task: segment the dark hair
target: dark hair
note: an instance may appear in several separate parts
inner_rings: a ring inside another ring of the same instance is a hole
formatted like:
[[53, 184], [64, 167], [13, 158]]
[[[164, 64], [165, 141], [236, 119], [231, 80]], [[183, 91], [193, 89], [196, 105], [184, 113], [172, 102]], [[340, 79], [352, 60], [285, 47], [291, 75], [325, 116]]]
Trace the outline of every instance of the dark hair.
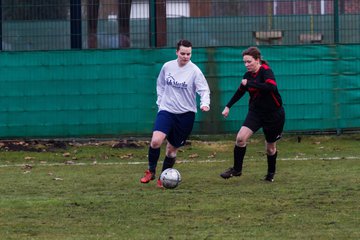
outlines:
[[181, 46], [188, 47], [192, 47], [192, 43], [190, 41], [183, 39], [181, 40], [177, 43], [177, 50], [179, 50]]
[[255, 60], [259, 59], [261, 63], [262, 64], [264, 64], [268, 65], [268, 62], [265, 60], [261, 59], [261, 54], [260, 50], [256, 47], [250, 47], [248, 48], [242, 52], [242, 56], [248, 55], [252, 56]]

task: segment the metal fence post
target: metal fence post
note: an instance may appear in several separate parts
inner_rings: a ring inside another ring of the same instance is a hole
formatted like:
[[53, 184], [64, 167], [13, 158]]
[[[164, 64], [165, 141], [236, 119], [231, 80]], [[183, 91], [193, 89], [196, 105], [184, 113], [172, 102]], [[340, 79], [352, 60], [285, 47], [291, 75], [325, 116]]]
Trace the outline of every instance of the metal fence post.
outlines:
[[339, 2], [338, 0], [334, 0], [334, 7], [333, 5], [334, 11], [334, 43], [337, 44], [339, 43]]
[[156, 47], [156, 23], [155, 19], [156, 15], [156, 11], [155, 0], [150, 0], [149, 3], [149, 30], [150, 38], [149, 36], [150, 43], [150, 47]]
[[0, 51], [2, 51], [2, 1], [0, 0]]
[[149, 25], [150, 43], [150, 47], [161, 47], [166, 46], [167, 41], [166, 32], [166, 1], [164, 0], [150, 0], [149, 3]]
[[81, 0], [70, 0], [70, 7], [71, 29], [71, 49], [81, 49], [82, 47], [82, 37], [81, 18]]

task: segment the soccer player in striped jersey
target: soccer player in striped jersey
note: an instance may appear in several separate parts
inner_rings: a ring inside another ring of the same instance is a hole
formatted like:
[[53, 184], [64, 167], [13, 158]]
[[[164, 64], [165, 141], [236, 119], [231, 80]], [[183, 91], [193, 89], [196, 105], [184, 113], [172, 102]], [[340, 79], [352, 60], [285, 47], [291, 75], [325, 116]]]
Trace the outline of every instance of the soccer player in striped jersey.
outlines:
[[223, 172], [220, 176], [225, 179], [235, 176], [242, 176], [242, 171], [243, 161], [246, 151], [247, 142], [250, 137], [262, 127], [265, 138], [265, 142], [268, 168], [264, 180], [273, 182], [276, 169], [277, 150], [276, 143], [281, 137], [285, 121], [285, 112], [283, 106], [282, 99], [279, 93], [273, 72], [266, 61], [261, 59], [261, 54], [259, 49], [255, 47], [250, 47], [242, 52], [243, 60], [247, 71], [244, 75], [240, 85], [233, 96], [227, 104], [222, 113], [225, 118], [229, 115], [230, 109], [247, 91], [250, 95], [248, 113], [236, 137], [236, 141], [234, 149], [234, 163], [232, 167]]

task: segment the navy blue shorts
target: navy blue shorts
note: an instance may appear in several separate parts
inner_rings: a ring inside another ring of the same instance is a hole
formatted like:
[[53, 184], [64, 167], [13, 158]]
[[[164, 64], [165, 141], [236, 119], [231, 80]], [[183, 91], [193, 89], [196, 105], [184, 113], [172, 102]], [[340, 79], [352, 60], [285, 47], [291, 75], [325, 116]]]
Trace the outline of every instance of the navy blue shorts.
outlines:
[[177, 148], [184, 145], [187, 139], [191, 133], [194, 123], [195, 119], [195, 112], [188, 112], [180, 114], [175, 114], [165, 111], [159, 111], [156, 118], [153, 130], [156, 131], [160, 131], [167, 135], [167, 141], [173, 146]]
[[266, 141], [269, 143], [273, 143], [280, 139], [282, 135], [283, 129], [285, 122], [285, 112], [282, 106], [277, 111], [264, 114], [265, 113], [260, 113], [250, 110], [247, 115], [244, 121], [243, 126], [245, 126], [252, 130], [255, 134], [260, 128], [262, 128], [265, 136]]

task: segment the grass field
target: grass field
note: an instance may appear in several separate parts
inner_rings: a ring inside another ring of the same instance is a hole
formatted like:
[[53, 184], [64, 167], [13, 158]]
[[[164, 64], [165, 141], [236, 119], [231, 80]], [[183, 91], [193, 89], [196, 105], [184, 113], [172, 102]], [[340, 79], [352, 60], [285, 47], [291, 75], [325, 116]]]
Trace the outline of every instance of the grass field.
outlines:
[[303, 135], [300, 142], [297, 136], [285, 136], [279, 143], [278, 172], [273, 183], [261, 181], [266, 172], [266, 163], [262, 136], [255, 136], [249, 143], [243, 171], [243, 176], [226, 180], [221, 179], [218, 174], [232, 165], [233, 136], [219, 140], [213, 137], [192, 137], [190, 145], [185, 146], [179, 154], [176, 168], [181, 172], [183, 181], [178, 188], [171, 190], [158, 189], [155, 182], [140, 184], [139, 180], [147, 166], [147, 143], [137, 148], [113, 148], [115, 142], [94, 142], [83, 144], [73, 143], [50, 149], [45, 143], [37, 143], [31, 151], [12, 151], [2, 143], [0, 153], [0, 239], [73, 239], [77, 240], [108, 239], [314, 239], [360, 239], [360, 152], [360, 135], [322, 136]]

